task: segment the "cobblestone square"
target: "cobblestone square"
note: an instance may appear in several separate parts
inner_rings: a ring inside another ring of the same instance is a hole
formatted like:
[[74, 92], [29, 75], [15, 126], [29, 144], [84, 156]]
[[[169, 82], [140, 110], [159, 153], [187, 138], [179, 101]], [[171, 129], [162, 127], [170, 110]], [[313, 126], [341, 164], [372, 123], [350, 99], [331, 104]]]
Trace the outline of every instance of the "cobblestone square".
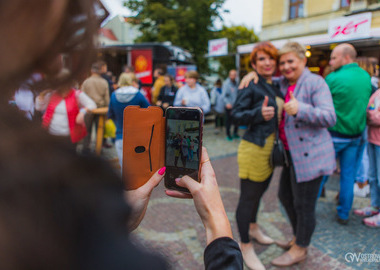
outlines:
[[[138, 243], [163, 255], [170, 263], [173, 269], [203, 269], [203, 251], [206, 245], [204, 228], [191, 200], [184, 200], [167, 197], [164, 192], [164, 187], [162, 182], [154, 191], [144, 220], [132, 236]], [[287, 269], [380, 269], [380, 263], [374, 262], [348, 262], [345, 257], [347, 253], [360, 254], [380, 254], [380, 231], [364, 226], [361, 222], [361, 218], [351, 215], [349, 224], [345, 226], [339, 225], [335, 220], [336, 210], [335, 196], [338, 190], [339, 175], [333, 175], [327, 184], [326, 197], [319, 199], [317, 206], [317, 226], [308, 251], [309, 255], [306, 261]], [[213, 125], [207, 124], [204, 129], [204, 144], [207, 148], [216, 173], [220, 190], [227, 214], [231, 223], [235, 240], [239, 240], [235, 218], [235, 212], [239, 196], [239, 182], [236, 155], [239, 139], [229, 143], [223, 134], [214, 135]], [[279, 176], [282, 169], [278, 168], [275, 172], [270, 186], [264, 196], [260, 208], [258, 222], [268, 235], [276, 239], [291, 239], [291, 229], [284, 211], [280, 205], [277, 195]], [[255, 243], [255, 250], [267, 269], [277, 269], [270, 264], [271, 260], [282, 254], [283, 250], [275, 245], [265, 246]], [[355, 197], [353, 208], [363, 207], [369, 204], [369, 198], [361, 198]], [[112, 157], [112, 150], [108, 150], [103, 152], [108, 159]], [[243, 134], [244, 130], [240, 130], [240, 134]]]

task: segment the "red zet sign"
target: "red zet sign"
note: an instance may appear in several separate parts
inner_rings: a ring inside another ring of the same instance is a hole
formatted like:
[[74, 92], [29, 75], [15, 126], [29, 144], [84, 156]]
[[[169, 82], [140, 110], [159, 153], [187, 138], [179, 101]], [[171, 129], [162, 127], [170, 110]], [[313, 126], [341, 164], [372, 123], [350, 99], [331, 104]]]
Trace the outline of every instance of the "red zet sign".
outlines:
[[372, 13], [368, 12], [369, 13], [364, 13], [356, 15], [338, 18], [329, 22], [329, 36], [332, 41], [345, 41], [357, 39], [370, 37], [371, 31], [371, 25]]

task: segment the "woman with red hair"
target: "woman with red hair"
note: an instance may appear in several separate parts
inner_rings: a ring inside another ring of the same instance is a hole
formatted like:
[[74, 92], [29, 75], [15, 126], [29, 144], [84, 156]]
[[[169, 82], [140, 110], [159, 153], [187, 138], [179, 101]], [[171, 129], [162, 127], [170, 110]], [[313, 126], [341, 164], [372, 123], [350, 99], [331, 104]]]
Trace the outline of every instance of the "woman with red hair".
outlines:
[[281, 109], [283, 102], [283, 96], [277, 87], [273, 86], [272, 81], [272, 77], [276, 70], [278, 56], [276, 47], [269, 42], [261, 42], [255, 46], [251, 54], [251, 64], [259, 76], [259, 82], [255, 85], [252, 81], [247, 88], [240, 90], [232, 111], [232, 116], [235, 124], [249, 126], [239, 146], [238, 153], [239, 174], [241, 189], [239, 203], [236, 212], [236, 218], [241, 240], [240, 245], [245, 264], [251, 269], [265, 269], [255, 253], [253, 245], [250, 239], [251, 237], [261, 244], [270, 244], [274, 243], [273, 239], [265, 235], [260, 229], [257, 223], [257, 214], [261, 198], [268, 187], [272, 176], [273, 170], [269, 163], [269, 159], [273, 146], [275, 138], [275, 134], [281, 114]]
[[[307, 253], [316, 224], [316, 216], [315, 211], [319, 189], [323, 175], [331, 175], [336, 167], [334, 150], [332, 140], [327, 128], [334, 126], [337, 121], [330, 90], [323, 78], [310, 72], [306, 67], [307, 60], [305, 47], [299, 43], [289, 41], [278, 52], [279, 57], [278, 64], [279, 70], [283, 76], [280, 79], [280, 91], [285, 97], [284, 111], [279, 126], [279, 137], [283, 144], [288, 162], [282, 169], [279, 185], [278, 197], [288, 216], [293, 232], [293, 239], [288, 242], [277, 241], [276, 244], [288, 251], [270, 262], [271, 264], [280, 267], [287, 267], [303, 261], [307, 258]], [[242, 80], [242, 85], [252, 84], [250, 77], [256, 80], [252, 73]]]

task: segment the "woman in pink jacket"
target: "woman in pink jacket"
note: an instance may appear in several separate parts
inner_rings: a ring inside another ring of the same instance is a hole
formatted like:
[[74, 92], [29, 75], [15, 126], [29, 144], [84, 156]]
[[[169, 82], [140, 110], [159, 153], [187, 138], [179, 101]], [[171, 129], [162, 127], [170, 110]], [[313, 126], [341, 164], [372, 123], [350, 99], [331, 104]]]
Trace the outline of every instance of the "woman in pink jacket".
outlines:
[[354, 214], [361, 216], [366, 216], [368, 217], [363, 219], [364, 224], [371, 227], [380, 227], [380, 215], [379, 211], [380, 205], [380, 88], [371, 97], [368, 105], [367, 112], [368, 136], [368, 146], [369, 166], [368, 179], [369, 177], [370, 189], [371, 205], [360, 209], [354, 210]]

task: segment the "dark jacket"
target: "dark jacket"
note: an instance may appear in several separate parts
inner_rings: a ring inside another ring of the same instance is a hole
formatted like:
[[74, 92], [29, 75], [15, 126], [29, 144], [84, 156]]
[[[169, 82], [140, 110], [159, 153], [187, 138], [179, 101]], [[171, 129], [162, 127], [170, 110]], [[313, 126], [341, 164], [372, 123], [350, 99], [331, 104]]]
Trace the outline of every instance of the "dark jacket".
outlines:
[[233, 120], [236, 125], [246, 125], [248, 128], [243, 137], [243, 139], [262, 147], [265, 145], [266, 138], [275, 131], [276, 117], [275, 117], [268, 121], [265, 121], [261, 113], [262, 105], [266, 95], [269, 99], [268, 106], [272, 106], [275, 107], [275, 113], [277, 116], [277, 107], [275, 99], [276, 96], [283, 98], [283, 96], [278, 87], [273, 84], [268, 84], [263, 77], [259, 76], [259, 82], [255, 85], [252, 81], [247, 88], [238, 91], [238, 95], [232, 110], [232, 116]]
[[114, 89], [112, 80], [111, 79], [107, 74], [101, 74], [101, 77], [105, 79], [107, 81], [109, 88], [109, 92], [110, 98], [111, 96], [115, 89]]
[[162, 101], [162, 105], [164, 103], [169, 103], [170, 106], [173, 106], [174, 101], [176, 93], [178, 89], [173, 85], [174, 86], [169, 87], [165, 85], [161, 88], [160, 93], [158, 97], [158, 101]]

